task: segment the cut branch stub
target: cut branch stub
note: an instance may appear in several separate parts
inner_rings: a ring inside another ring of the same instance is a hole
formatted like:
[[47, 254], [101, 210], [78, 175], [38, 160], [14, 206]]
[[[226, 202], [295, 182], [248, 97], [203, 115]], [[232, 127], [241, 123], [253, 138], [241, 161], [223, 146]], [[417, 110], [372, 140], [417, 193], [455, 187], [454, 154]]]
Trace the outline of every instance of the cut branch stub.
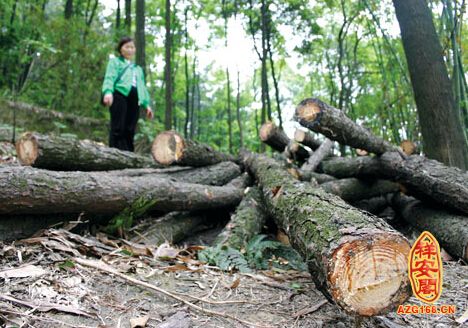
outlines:
[[282, 153], [286, 150], [287, 156], [292, 159], [303, 161], [309, 157], [309, 152], [299, 144], [291, 140], [282, 129], [278, 127], [272, 122], [267, 122], [262, 125], [260, 129], [259, 134], [261, 141], [273, 148], [275, 150]]
[[318, 99], [309, 98], [304, 100], [297, 106], [294, 118], [303, 126], [308, 128], [313, 131], [323, 134], [330, 139], [338, 142], [344, 145], [348, 145], [354, 148], [359, 148], [368, 151], [372, 153], [381, 154], [387, 151], [394, 151], [398, 149], [381, 138], [376, 136], [367, 129], [357, 124], [345, 115], [344, 112], [329, 105]]

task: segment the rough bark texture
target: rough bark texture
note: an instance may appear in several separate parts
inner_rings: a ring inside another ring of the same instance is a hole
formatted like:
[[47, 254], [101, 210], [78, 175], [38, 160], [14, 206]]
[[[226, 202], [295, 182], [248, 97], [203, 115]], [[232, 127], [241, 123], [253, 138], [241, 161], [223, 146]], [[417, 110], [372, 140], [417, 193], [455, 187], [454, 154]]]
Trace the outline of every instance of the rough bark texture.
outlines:
[[261, 188], [269, 215], [275, 220], [278, 226], [286, 232], [293, 247], [303, 256], [307, 263], [317, 286], [328, 298], [333, 300], [348, 312], [365, 316], [377, 315], [390, 310], [407, 299], [409, 295], [407, 271], [407, 258], [410, 248], [408, 241], [382, 220], [352, 207], [339, 198], [309, 184], [296, 181], [273, 160], [265, 156], [243, 153], [243, 159], [245, 164], [256, 177]]
[[448, 167], [437, 161], [428, 159], [422, 156], [413, 155], [404, 160], [398, 153], [386, 153], [380, 157], [380, 162], [382, 166], [382, 172], [385, 177], [395, 180], [403, 184], [411, 193], [419, 198], [434, 201], [442, 205], [463, 211], [464, 213], [468, 213], [468, 172], [459, 169], [454, 167]]
[[320, 173], [308, 171], [304, 172], [305, 171], [300, 171], [299, 176], [299, 180], [304, 181], [310, 181], [313, 179], [317, 181], [317, 183], [321, 184], [327, 182], [337, 180], [335, 177], [327, 174]]
[[155, 139], [152, 146], [152, 154], [154, 159], [159, 163], [163, 165], [169, 165], [174, 164], [186, 166], [202, 166], [214, 164], [224, 161], [233, 161], [235, 160], [233, 156], [216, 151], [206, 144], [202, 144], [192, 140], [185, 139], [175, 131], [166, 131], [159, 134]]
[[295, 158], [301, 161], [309, 157], [309, 152], [297, 143], [292, 142], [291, 140], [282, 129], [278, 127], [272, 122], [267, 122], [262, 125], [260, 129], [259, 134], [261, 141], [268, 145], [278, 152], [284, 152], [288, 146], [287, 152], [288, 156], [286, 157]]
[[464, 170], [468, 169], [468, 146], [461, 121], [460, 114], [456, 109], [454, 94], [443, 57], [443, 51], [433, 22], [431, 10], [425, 0], [393, 0], [396, 14], [400, 27], [402, 39], [415, 98], [424, 146], [424, 151], [429, 158], [435, 159], [449, 166], [456, 166]]
[[134, 153], [111, 148], [95, 142], [87, 140], [81, 140], [50, 135], [44, 135], [32, 132], [27, 132], [22, 135], [16, 144], [17, 154], [21, 164], [41, 168], [53, 170], [72, 171], [92, 171], [115, 170], [130, 168], [157, 167], [162, 167], [150, 157], [139, 155]]
[[363, 156], [361, 157], [337, 157], [329, 158], [321, 162], [318, 168], [318, 171], [338, 178], [359, 177], [370, 177], [375, 178], [383, 176], [382, 169], [379, 159], [376, 157]]
[[372, 153], [381, 154], [387, 151], [397, 150], [394, 146], [382, 139], [376, 136], [371, 132], [365, 128], [357, 124], [346, 116], [344, 112], [329, 105], [317, 99], [309, 98], [302, 101], [296, 109], [294, 118], [302, 125], [313, 131], [323, 134], [328, 138], [344, 145], [348, 145], [352, 147], [366, 150]]
[[321, 143], [322, 142], [317, 139], [313, 137], [311, 133], [298, 129], [296, 129], [294, 137], [294, 140], [306, 146], [310, 147], [314, 151], [320, 147]]
[[314, 153], [309, 157], [307, 161], [301, 168], [304, 171], [315, 171], [317, 167], [323, 159], [330, 155], [330, 151], [331, 152], [333, 147], [333, 143], [330, 139], [326, 139]]
[[399, 194], [396, 194], [392, 199], [391, 203], [393, 208], [409, 223], [418, 230], [423, 231], [427, 230], [435, 236], [441, 245], [452, 255], [468, 261], [468, 218], [458, 213], [450, 212], [444, 210], [431, 207], [414, 198]]
[[373, 214], [377, 215], [383, 211], [389, 206], [389, 202], [388, 197], [392, 197], [392, 194], [388, 194], [386, 195], [385, 195], [374, 197], [367, 199], [363, 199], [356, 202], [352, 202], [351, 204], [355, 207]]
[[214, 215], [213, 213], [204, 211], [206, 212], [171, 212], [162, 217], [153, 220], [151, 219], [146, 219], [148, 224], [143, 227], [146, 230], [136, 229], [141, 231], [136, 236], [132, 238], [132, 242], [138, 242], [150, 245], [159, 245], [165, 242], [173, 244], [181, 241], [185, 238], [193, 234], [211, 227], [216, 224], [219, 215]]
[[220, 187], [200, 185], [174, 181], [157, 177], [152, 178], [148, 176], [130, 178], [100, 173], [74, 172], [58, 172], [22, 167], [0, 167], [0, 214], [82, 213], [93, 214], [114, 215], [138, 201], [142, 202], [155, 201], [154, 205], [147, 210], [176, 211], [216, 208], [237, 205], [242, 198], [243, 188], [237, 188], [232, 186]]
[[366, 181], [353, 178], [348, 178], [327, 182], [320, 185], [326, 191], [334, 194], [348, 202], [354, 202], [360, 200], [383, 195], [390, 193], [400, 191], [400, 186], [396, 183], [385, 180], [380, 180]]
[[259, 234], [267, 219], [267, 215], [263, 203], [261, 192], [256, 186], [248, 189], [243, 199], [239, 205], [226, 226], [216, 239], [213, 245], [220, 246], [227, 246], [239, 250], [243, 248], [252, 237]]

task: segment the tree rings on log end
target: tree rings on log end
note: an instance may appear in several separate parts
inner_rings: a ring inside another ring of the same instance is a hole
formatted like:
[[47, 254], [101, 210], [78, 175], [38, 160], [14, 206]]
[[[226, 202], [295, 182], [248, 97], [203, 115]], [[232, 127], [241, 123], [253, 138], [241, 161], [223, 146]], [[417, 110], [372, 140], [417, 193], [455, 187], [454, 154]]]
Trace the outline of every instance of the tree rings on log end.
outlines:
[[18, 158], [21, 164], [29, 166], [33, 165], [38, 157], [39, 148], [37, 139], [34, 134], [30, 132], [25, 132], [21, 137], [16, 144], [16, 150]]
[[177, 133], [173, 131], [166, 131], [161, 133], [157, 136], [153, 142], [151, 152], [155, 160], [159, 163], [165, 165], [170, 165], [176, 162], [183, 156], [183, 152], [185, 147], [185, 143], [183, 138]]
[[356, 313], [362, 316], [371, 316], [385, 313], [406, 300], [410, 294], [410, 288], [407, 267], [407, 262], [410, 246], [407, 240], [397, 234], [385, 233], [369, 233], [356, 239], [345, 241], [334, 251], [329, 263], [329, 272], [328, 281], [333, 298], [346, 310], [351, 313]]
[[409, 156], [417, 152], [417, 147], [415, 143], [409, 140], [403, 140], [400, 144], [400, 146], [404, 153]]
[[306, 132], [302, 130], [298, 129], [296, 129], [294, 136], [294, 140], [300, 143], [302, 143], [306, 138]]
[[260, 129], [259, 134], [261, 141], [265, 142], [265, 141], [269, 140], [270, 137], [272, 132], [274, 131], [276, 127], [274, 123], [272, 122], [267, 122], [263, 124]]
[[317, 120], [322, 112], [322, 110], [321, 101], [317, 99], [309, 98], [299, 102], [301, 103], [297, 106], [295, 114], [299, 119], [304, 120], [307, 122], [313, 122]]

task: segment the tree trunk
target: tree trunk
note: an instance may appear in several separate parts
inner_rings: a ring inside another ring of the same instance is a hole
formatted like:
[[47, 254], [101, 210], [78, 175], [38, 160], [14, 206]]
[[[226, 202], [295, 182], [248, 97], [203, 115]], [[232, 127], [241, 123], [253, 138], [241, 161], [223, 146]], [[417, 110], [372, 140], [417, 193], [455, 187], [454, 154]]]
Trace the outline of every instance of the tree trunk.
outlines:
[[0, 186], [3, 191], [0, 195], [0, 215], [23, 214], [84, 213], [94, 215], [115, 215], [132, 205], [154, 203], [147, 210], [173, 211], [196, 210], [234, 206], [238, 204], [241, 200], [244, 189], [231, 186], [216, 187], [175, 181], [171, 179], [164, 179], [159, 176], [127, 177], [121, 177], [110, 174], [95, 172], [58, 172], [22, 167], [0, 167]]
[[393, 151], [397, 148], [386, 141], [376, 136], [371, 132], [365, 128], [357, 124], [350, 119], [340, 110], [328, 105], [317, 99], [308, 98], [302, 101], [296, 109], [295, 116], [295, 120], [305, 127], [310, 129], [315, 132], [321, 133], [331, 140], [337, 141], [343, 145], [348, 145], [352, 147], [366, 150], [372, 153], [381, 154], [387, 151]]
[[145, 43], [145, 0], [136, 0], [136, 6], [135, 10], [136, 14], [136, 27], [135, 36], [136, 52], [135, 61], [137, 65], [141, 66], [146, 75], [146, 66]]
[[64, 15], [65, 19], [70, 19], [72, 17], [73, 13], [73, 0], [66, 0], [64, 12]]
[[306, 171], [315, 171], [318, 166], [322, 160], [328, 156], [329, 156], [332, 151], [334, 144], [331, 140], [327, 139], [326, 139], [316, 151], [308, 158], [306, 163], [301, 167], [301, 170]]
[[430, 9], [425, 0], [393, 0], [397, 17], [400, 27], [402, 39], [409, 70], [418, 111], [419, 121], [423, 138], [424, 151], [429, 158], [435, 159], [449, 166], [456, 166], [464, 170], [468, 169], [468, 145], [459, 114], [456, 110], [452, 88], [443, 58], [443, 52], [433, 23]]
[[251, 238], [259, 234], [267, 220], [267, 215], [263, 203], [261, 192], [257, 187], [252, 187], [247, 192], [226, 226], [216, 239], [213, 244], [217, 246], [225, 246], [239, 250], [245, 247]]
[[[280, 152], [284, 152], [287, 146], [290, 145], [291, 141], [284, 131], [280, 128], [276, 126], [273, 122], [267, 122], [261, 126], [259, 133], [260, 138], [263, 143], [267, 144], [275, 150]], [[309, 156], [308, 151], [301, 146], [297, 144], [290, 150], [291, 156], [293, 155], [297, 157], [298, 160], [303, 161]]]
[[17, 156], [22, 164], [52, 170], [75, 171], [95, 171], [116, 170], [128, 168], [162, 167], [149, 157], [136, 154], [132, 152], [122, 151], [115, 148], [110, 148], [100, 144], [87, 140], [81, 140], [50, 135], [43, 135], [32, 132], [27, 132], [20, 137], [16, 144]]
[[265, 156], [244, 153], [242, 157], [245, 164], [257, 179], [262, 191], [269, 214], [287, 234], [292, 246], [305, 258], [317, 287], [330, 299], [334, 301], [349, 313], [365, 316], [377, 315], [391, 310], [409, 297], [409, 282], [407, 272], [407, 259], [410, 249], [408, 241], [381, 219], [367, 214], [352, 207], [339, 198], [309, 184], [305, 184], [295, 180], [274, 161]]
[[116, 30], [118, 31], [120, 29], [121, 25], [121, 11], [120, 0], [117, 0], [117, 4], [116, 17]]
[[237, 88], [236, 103], [236, 107], [237, 121], [239, 129], [239, 146], [241, 150], [244, 147], [243, 134], [243, 128], [241, 115], [240, 102], [240, 73], [238, 69], [237, 74]]
[[302, 130], [296, 129], [294, 137], [294, 140], [306, 146], [310, 147], [314, 151], [320, 147], [321, 143], [321, 142], [313, 137], [311, 133]]
[[348, 202], [355, 202], [361, 200], [388, 194], [399, 191], [401, 187], [396, 183], [385, 180], [379, 180], [367, 181], [354, 178], [348, 178], [346, 179], [342, 179], [326, 182], [320, 185], [325, 191], [336, 195]]
[[131, 5], [131, 0], [125, 0], [125, 26], [127, 34], [131, 35], [131, 12], [132, 14]]
[[468, 218], [459, 214], [428, 206], [412, 197], [397, 194], [391, 199], [392, 207], [410, 224], [415, 228], [421, 231], [429, 231], [435, 236], [442, 246], [452, 255], [468, 261], [468, 228], [467, 223]]
[[175, 131], [166, 131], [159, 134], [155, 139], [152, 146], [152, 154], [154, 159], [159, 163], [165, 165], [169, 165], [174, 164], [186, 166], [203, 166], [218, 163], [224, 161], [234, 161], [235, 159], [232, 155], [226, 154], [213, 150], [210, 146], [196, 142], [196, 141], [185, 139]]
[[326, 174], [309, 171], [299, 171], [299, 180], [304, 181], [311, 181], [313, 178], [316, 182], [320, 184], [327, 182], [336, 180], [336, 178], [330, 175]]
[[337, 157], [329, 158], [321, 162], [318, 168], [318, 171], [332, 176], [336, 178], [363, 177], [368, 178], [377, 178], [386, 176], [382, 170], [381, 163], [377, 157], [363, 156], [358, 157]]
[[165, 0], [165, 28], [166, 32], [165, 37], [165, 130], [170, 130], [172, 127], [172, 76], [171, 58], [172, 42], [171, 19], [171, 4], [170, 0]]

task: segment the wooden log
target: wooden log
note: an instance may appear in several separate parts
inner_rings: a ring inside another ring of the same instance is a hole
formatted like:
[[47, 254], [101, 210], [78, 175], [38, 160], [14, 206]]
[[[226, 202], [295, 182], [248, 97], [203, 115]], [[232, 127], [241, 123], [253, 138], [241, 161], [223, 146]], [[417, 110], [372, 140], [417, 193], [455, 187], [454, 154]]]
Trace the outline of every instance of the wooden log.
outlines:
[[226, 226], [214, 241], [214, 246], [225, 246], [240, 250], [248, 243], [250, 239], [259, 234], [267, 219], [267, 215], [263, 203], [261, 192], [256, 186], [248, 189], [243, 199], [236, 209], [230, 220]]
[[314, 172], [308, 171], [299, 171], [299, 180], [304, 181], [309, 181], [313, 180], [317, 181], [318, 185], [326, 182], [338, 180], [333, 176], [321, 173]]
[[272, 122], [267, 122], [262, 125], [260, 129], [259, 134], [261, 141], [265, 143], [275, 150], [281, 153], [285, 151], [287, 147], [288, 148], [286, 153], [288, 158], [296, 159], [302, 161], [310, 156], [309, 155], [308, 151], [297, 143], [291, 141], [291, 140], [282, 129], [278, 127]]
[[389, 206], [389, 202], [388, 198], [393, 194], [387, 194], [366, 199], [362, 199], [355, 202], [351, 202], [351, 205], [362, 210], [366, 211], [375, 215], [377, 215], [383, 211]]
[[384, 152], [397, 150], [397, 148], [381, 138], [376, 136], [367, 129], [357, 124], [346, 116], [344, 112], [329, 105], [318, 99], [309, 98], [300, 102], [296, 109], [294, 118], [303, 126], [315, 132], [321, 133], [330, 139], [338, 142], [344, 145], [348, 145], [354, 148], [359, 148], [377, 154], [383, 154]]
[[153, 142], [151, 152], [154, 159], [159, 163], [163, 165], [170, 165], [195, 166], [193, 167], [204, 166], [214, 164], [224, 161], [235, 161], [235, 158], [231, 155], [219, 152], [213, 149], [209, 145], [199, 143], [195, 141], [183, 138], [181, 135], [174, 131], [165, 131], [158, 135]]
[[130, 241], [152, 245], [159, 245], [165, 242], [172, 244], [177, 243], [189, 236], [196, 233], [212, 227], [218, 223], [220, 218], [219, 212], [215, 213], [208, 211], [189, 212], [185, 211], [183, 212], [171, 212], [159, 218], [146, 218], [144, 224], [134, 227], [130, 233], [133, 236]]
[[309, 147], [314, 151], [320, 147], [321, 143], [322, 142], [317, 139], [310, 133], [306, 131], [300, 129], [296, 129], [294, 137], [294, 140], [299, 143], [305, 146]]
[[354, 178], [345, 178], [347, 179], [342, 179], [326, 182], [320, 185], [325, 191], [336, 195], [348, 202], [355, 202], [359, 200], [380, 196], [399, 191], [400, 187], [398, 184], [387, 180], [375, 180], [367, 181]]
[[157, 176], [153, 178], [149, 176], [137, 177], [121, 177], [99, 172], [59, 172], [23, 167], [0, 167], [0, 214], [80, 213], [110, 215], [115, 215], [138, 201], [156, 203], [147, 210], [174, 211], [195, 210], [233, 206], [237, 205], [242, 198], [243, 188], [238, 188], [231, 186], [220, 187], [186, 183], [161, 178]]
[[371, 178], [376, 178], [385, 176], [382, 171], [381, 163], [377, 157], [363, 156], [359, 157], [334, 157], [323, 160], [318, 167], [316, 171], [334, 176], [336, 178], [362, 177]]
[[409, 296], [409, 284], [407, 272], [407, 259], [410, 249], [408, 241], [381, 219], [356, 209], [337, 197], [307, 183], [302, 183], [294, 179], [273, 160], [263, 155], [257, 155], [250, 153], [242, 153], [243, 161], [256, 178], [261, 188], [269, 215], [274, 219], [278, 226], [286, 232], [292, 245], [305, 259], [316, 285], [329, 299], [333, 300], [349, 313], [365, 316], [378, 315], [392, 309], [406, 300]]
[[468, 217], [464, 216], [459, 213], [446, 211], [440, 208], [432, 207], [414, 198], [397, 193], [391, 199], [391, 205], [401, 216], [406, 221], [411, 225], [418, 230], [423, 231], [427, 230], [433, 234], [439, 242], [451, 255], [468, 261]]
[[409, 155], [418, 154], [420, 151], [419, 147], [415, 143], [410, 140], [404, 140], [400, 143], [400, 147], [405, 154], [409, 156]]
[[50, 135], [44, 135], [33, 132], [26, 132], [17, 140], [16, 147], [18, 159], [24, 165], [53, 170], [70, 171], [92, 171], [115, 170], [130, 168], [155, 167], [161, 167], [149, 157], [136, 154], [132, 152], [122, 151], [115, 148], [111, 148], [95, 142], [87, 140], [81, 140]]
[[307, 162], [300, 168], [304, 171], [315, 171], [317, 167], [323, 159], [330, 155], [330, 151], [331, 152], [333, 147], [333, 143], [330, 139], [326, 139], [320, 146], [307, 160]]

